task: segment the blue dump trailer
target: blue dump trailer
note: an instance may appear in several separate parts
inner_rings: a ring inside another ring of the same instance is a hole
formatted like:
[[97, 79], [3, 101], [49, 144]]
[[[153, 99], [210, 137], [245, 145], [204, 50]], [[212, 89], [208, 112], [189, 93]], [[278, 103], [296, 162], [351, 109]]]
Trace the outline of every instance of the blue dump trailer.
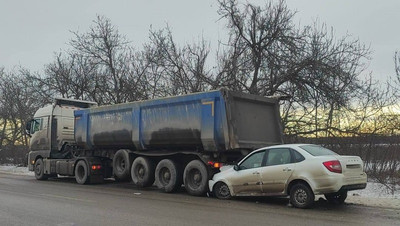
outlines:
[[257, 96], [220, 89], [213, 91], [151, 100], [97, 107], [95, 103], [75, 100], [57, 99], [54, 104], [46, 109], [39, 109], [27, 127], [31, 135], [31, 149], [29, 155], [29, 168], [34, 171], [37, 179], [46, 179], [57, 174], [66, 175], [74, 175], [79, 184], [101, 182], [104, 178], [113, 177], [117, 180], [131, 180], [139, 187], [151, 186], [155, 183], [164, 192], [172, 192], [184, 185], [190, 195], [203, 195], [207, 190], [207, 183], [214, 173], [218, 172], [221, 165], [234, 163], [251, 151], [261, 147], [282, 143], [282, 136], [279, 111], [278, 98]]

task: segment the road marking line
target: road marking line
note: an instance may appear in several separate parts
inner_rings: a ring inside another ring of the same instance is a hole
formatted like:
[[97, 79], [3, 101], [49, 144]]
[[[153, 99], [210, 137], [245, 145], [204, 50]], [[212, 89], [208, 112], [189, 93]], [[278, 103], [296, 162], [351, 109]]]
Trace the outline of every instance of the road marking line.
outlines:
[[85, 199], [76, 198], [72, 197], [62, 196], [50, 194], [39, 194], [42, 196], [57, 198], [72, 200], [78, 201], [89, 202], [93, 203], [97, 201]]

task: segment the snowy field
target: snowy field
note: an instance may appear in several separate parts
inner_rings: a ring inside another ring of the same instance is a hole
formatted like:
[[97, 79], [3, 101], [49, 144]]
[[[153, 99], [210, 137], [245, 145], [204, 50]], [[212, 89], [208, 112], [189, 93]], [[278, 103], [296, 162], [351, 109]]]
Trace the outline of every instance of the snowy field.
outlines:
[[[381, 184], [372, 182], [368, 182], [366, 189], [352, 191], [348, 193], [348, 198], [346, 199], [346, 203], [351, 204], [356, 204], [370, 206], [385, 208], [389, 208], [400, 209], [400, 186], [397, 186], [396, 191], [390, 191], [388, 188]], [[33, 172], [28, 171], [27, 167], [20, 167], [13, 165], [0, 165], [0, 173], [9, 173], [13, 174], [34, 176]], [[323, 197], [316, 197], [317, 199]]]

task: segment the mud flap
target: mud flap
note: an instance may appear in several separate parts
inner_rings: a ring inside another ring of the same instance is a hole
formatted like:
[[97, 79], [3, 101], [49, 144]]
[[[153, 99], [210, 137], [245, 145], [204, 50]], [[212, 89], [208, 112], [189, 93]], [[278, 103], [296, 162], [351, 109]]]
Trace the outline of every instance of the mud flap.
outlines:
[[102, 183], [104, 182], [104, 178], [103, 175], [99, 174], [101, 175], [90, 175], [90, 180], [89, 178], [90, 184], [95, 184]]

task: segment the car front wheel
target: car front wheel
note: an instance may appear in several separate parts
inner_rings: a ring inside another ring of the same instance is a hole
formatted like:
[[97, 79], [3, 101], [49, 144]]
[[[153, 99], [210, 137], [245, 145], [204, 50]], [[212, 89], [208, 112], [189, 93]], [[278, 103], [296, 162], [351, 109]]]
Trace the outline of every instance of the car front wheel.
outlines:
[[228, 185], [223, 182], [219, 182], [214, 186], [213, 191], [214, 195], [219, 199], [230, 199], [231, 197], [230, 190], [228, 186]]

